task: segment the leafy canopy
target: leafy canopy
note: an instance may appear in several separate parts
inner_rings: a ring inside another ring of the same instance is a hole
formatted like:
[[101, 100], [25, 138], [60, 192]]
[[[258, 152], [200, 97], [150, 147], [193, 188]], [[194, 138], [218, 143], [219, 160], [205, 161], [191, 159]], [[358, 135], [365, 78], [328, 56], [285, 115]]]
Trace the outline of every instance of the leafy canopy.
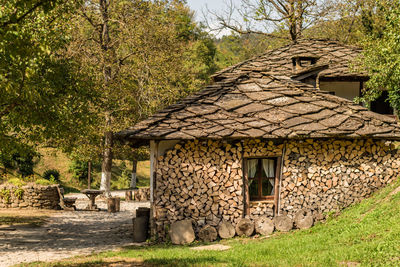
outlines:
[[388, 90], [389, 100], [391, 106], [396, 110], [400, 110], [400, 22], [400, 5], [399, 1], [391, 1], [381, 0], [374, 11], [382, 16], [383, 20], [378, 23], [373, 23], [369, 24], [369, 33], [365, 38], [363, 43], [364, 47], [363, 59], [364, 65], [370, 76], [370, 79], [367, 83], [365, 92], [362, 100], [368, 103], [378, 98], [381, 94], [383, 89]]
[[70, 39], [65, 33], [69, 26], [69, 15], [75, 8], [75, 1], [41, 0], [11, 0], [2, 2], [0, 10], [0, 154], [9, 154], [17, 149], [21, 154], [37, 144], [53, 140], [68, 139], [79, 133], [87, 121], [89, 112], [86, 103], [88, 96], [87, 87], [84, 80], [79, 79], [73, 75], [76, 64], [67, 58], [61, 56], [63, 50]]

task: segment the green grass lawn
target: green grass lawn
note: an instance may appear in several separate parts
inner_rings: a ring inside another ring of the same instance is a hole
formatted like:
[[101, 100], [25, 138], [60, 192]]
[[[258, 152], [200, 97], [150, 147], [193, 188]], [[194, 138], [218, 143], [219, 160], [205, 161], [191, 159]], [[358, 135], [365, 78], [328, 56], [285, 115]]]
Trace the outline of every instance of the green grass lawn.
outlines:
[[[376, 194], [372, 197], [343, 211], [338, 217], [328, 219], [327, 223], [321, 223], [308, 230], [299, 230], [284, 234], [277, 233], [268, 238], [236, 238], [219, 242], [230, 245], [232, 249], [225, 251], [196, 251], [190, 250], [190, 246], [158, 245], [141, 248], [125, 248], [118, 251], [96, 254], [86, 257], [75, 258], [55, 263], [37, 263], [41, 266], [115, 266], [119, 264], [131, 266], [156, 266], [160, 265], [175, 266], [358, 266], [400, 266], [400, 192], [394, 190], [400, 186], [400, 182], [396, 182]], [[201, 243], [190, 245], [195, 246]]]

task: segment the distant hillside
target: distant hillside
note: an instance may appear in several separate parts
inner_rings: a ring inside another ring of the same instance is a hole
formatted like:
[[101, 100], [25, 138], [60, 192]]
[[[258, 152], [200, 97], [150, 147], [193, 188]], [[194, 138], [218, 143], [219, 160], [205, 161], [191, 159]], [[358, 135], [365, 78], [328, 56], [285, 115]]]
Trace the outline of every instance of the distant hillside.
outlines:
[[[55, 169], [59, 171], [61, 176], [60, 180], [64, 186], [69, 187], [73, 190], [74, 188], [77, 190], [87, 187], [87, 180], [79, 181], [73, 178], [73, 174], [69, 171], [72, 160], [65, 154], [53, 148], [40, 148], [39, 152], [41, 156], [34, 168], [34, 173], [41, 177], [45, 171], [51, 169]], [[113, 160], [112, 179], [112, 189], [123, 189], [129, 187], [129, 179], [132, 168], [132, 163], [128, 161]], [[149, 186], [150, 166], [150, 161], [142, 161], [138, 163], [137, 175], [139, 182], [138, 187]], [[101, 174], [100, 165], [98, 168], [94, 167], [92, 174], [92, 187], [97, 188], [100, 182]]]

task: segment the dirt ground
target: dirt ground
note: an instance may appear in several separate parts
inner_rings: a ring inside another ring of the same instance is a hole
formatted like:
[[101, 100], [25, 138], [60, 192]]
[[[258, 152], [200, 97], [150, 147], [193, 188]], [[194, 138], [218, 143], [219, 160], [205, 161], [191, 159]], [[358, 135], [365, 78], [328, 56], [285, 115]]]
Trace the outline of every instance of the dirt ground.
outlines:
[[[16, 218], [12, 225], [6, 225], [0, 222], [0, 266], [10, 266], [16, 264], [37, 261], [52, 261], [79, 255], [86, 255], [95, 252], [116, 249], [123, 246], [130, 245], [135, 245], [132, 241], [132, 219], [135, 215], [135, 211], [137, 207], [149, 207], [149, 202], [129, 202], [121, 201], [121, 212], [113, 213], [109, 213], [105, 211], [55, 211], [33, 210], [18, 210], [6, 209], [0, 210], [0, 221], [5, 218]], [[78, 209], [86, 207], [88, 201], [84, 198], [79, 198], [77, 202]], [[100, 208], [106, 209], [106, 203], [100, 200], [96, 202]], [[34, 221], [39, 223], [32, 223], [28, 218], [35, 218]]]

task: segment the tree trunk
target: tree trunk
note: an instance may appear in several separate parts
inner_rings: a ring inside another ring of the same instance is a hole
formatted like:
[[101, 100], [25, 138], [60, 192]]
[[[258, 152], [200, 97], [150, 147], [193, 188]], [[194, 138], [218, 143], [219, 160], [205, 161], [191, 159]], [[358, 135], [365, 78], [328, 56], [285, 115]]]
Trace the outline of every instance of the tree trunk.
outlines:
[[100, 189], [105, 191], [105, 196], [110, 196], [110, 183], [111, 179], [112, 157], [112, 151], [113, 139], [113, 135], [112, 131], [108, 130], [105, 134], [105, 142], [103, 155], [102, 168], [102, 172]]
[[131, 177], [130, 188], [134, 189], [135, 187], [136, 189], [137, 181], [137, 161], [135, 158], [132, 162], [133, 166], [132, 167], [132, 172]]
[[[102, 19], [102, 23], [99, 27], [103, 61], [103, 67], [104, 89], [106, 91], [110, 89], [108, 87], [110, 83], [112, 75], [111, 66], [112, 64], [109, 55], [110, 44], [111, 42], [109, 34], [109, 9], [108, 11], [109, 4], [109, 0], [100, 0], [100, 11]], [[106, 123], [103, 157], [102, 166], [102, 173], [100, 189], [105, 191], [105, 195], [108, 197], [111, 197], [110, 190], [111, 172], [112, 164], [112, 153], [113, 139], [111, 111], [107, 109], [105, 117]]]

